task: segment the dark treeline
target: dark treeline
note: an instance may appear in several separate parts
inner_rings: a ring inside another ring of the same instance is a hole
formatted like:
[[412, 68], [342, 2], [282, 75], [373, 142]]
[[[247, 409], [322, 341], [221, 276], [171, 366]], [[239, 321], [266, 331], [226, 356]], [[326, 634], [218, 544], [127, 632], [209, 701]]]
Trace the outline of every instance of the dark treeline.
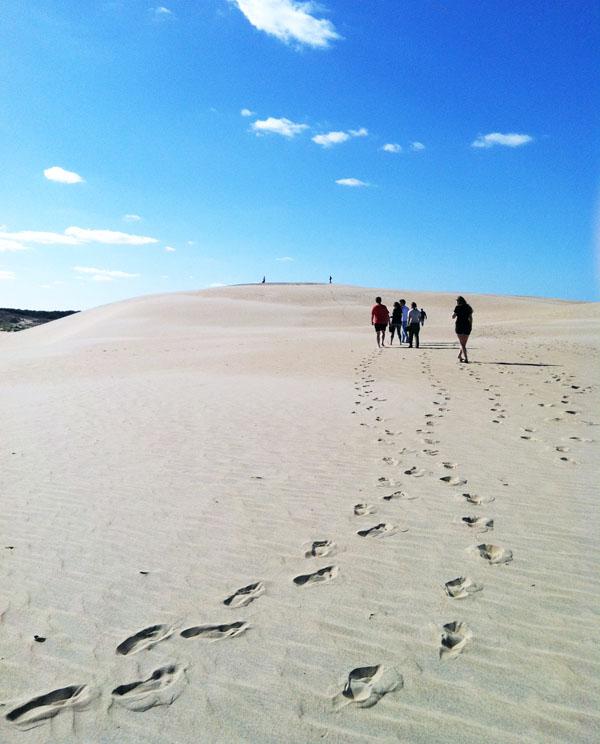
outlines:
[[0, 331], [20, 331], [34, 326], [61, 318], [79, 312], [74, 310], [62, 311], [55, 310], [51, 311], [32, 310], [9, 308], [0, 308]]

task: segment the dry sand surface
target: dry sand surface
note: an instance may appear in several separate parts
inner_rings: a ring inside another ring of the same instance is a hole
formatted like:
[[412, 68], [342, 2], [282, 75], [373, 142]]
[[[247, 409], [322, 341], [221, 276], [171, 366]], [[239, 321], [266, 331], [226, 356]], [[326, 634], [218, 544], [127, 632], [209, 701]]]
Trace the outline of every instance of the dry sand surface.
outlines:
[[[0, 742], [114, 744], [444, 742], [594, 742], [600, 729], [598, 480], [600, 305], [515, 297], [468, 296], [475, 309], [470, 365], [459, 365], [451, 317], [454, 295], [310, 285], [258, 285], [140, 298], [84, 312], [22, 333], [1, 335], [0, 560]], [[416, 300], [429, 312], [420, 349], [376, 349], [368, 311], [379, 291], [389, 306], [400, 296]]]

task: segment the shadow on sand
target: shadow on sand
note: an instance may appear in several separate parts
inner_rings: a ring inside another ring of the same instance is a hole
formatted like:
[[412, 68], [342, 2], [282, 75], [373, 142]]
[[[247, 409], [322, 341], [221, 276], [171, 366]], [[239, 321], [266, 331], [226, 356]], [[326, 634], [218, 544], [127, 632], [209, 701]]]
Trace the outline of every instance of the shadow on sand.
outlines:
[[491, 362], [487, 362], [475, 361], [469, 363], [476, 364], [485, 365], [483, 364], [492, 365], [516, 366], [537, 367], [558, 367], [563, 365], [540, 363], [513, 362], [496, 361]]

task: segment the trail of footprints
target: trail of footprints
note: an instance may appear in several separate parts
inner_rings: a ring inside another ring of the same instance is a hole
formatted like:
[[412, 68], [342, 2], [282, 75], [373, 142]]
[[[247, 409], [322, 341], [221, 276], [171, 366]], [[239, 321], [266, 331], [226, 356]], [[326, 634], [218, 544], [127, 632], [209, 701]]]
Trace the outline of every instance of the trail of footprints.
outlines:
[[[121, 683], [110, 691], [111, 702], [133, 711], [144, 711], [157, 705], [169, 705], [177, 699], [187, 683], [185, 666], [170, 664], [155, 669], [145, 678]], [[45, 722], [67, 709], [74, 712], [87, 709], [101, 694], [91, 686], [82, 684], [66, 686], [34, 697], [11, 708], [4, 716], [8, 723], [25, 730]], [[165, 624], [154, 624], [134, 633], [116, 646], [115, 654], [126, 656], [143, 652], [174, 637], [217, 641], [239, 637], [252, 627], [245, 619], [225, 623], [197, 625], [179, 629]], [[395, 669], [379, 664], [350, 670], [341, 691], [332, 699], [335, 709], [352, 703], [360, 707], [372, 707], [387, 693], [402, 688], [404, 679]], [[434, 410], [425, 414], [423, 427], [415, 430], [423, 436], [423, 455], [434, 458], [439, 455], [434, 431], [437, 421], [449, 411], [450, 395], [439, 379], [433, 379], [432, 386], [435, 392]], [[471, 642], [474, 634], [461, 620], [453, 620], [440, 627], [439, 659], [455, 659]], [[381, 352], [373, 352], [354, 369], [360, 374], [354, 385], [356, 393], [355, 405], [374, 417], [374, 424], [361, 422], [362, 426], [378, 427], [382, 420], [373, 405], [363, 405], [362, 399], [373, 395], [375, 379], [368, 370]], [[443, 588], [450, 601], [471, 600], [484, 589], [483, 584], [466, 575], [448, 579]], [[261, 580], [237, 589], [223, 600], [224, 607], [235, 610], [246, 607], [264, 594], [267, 588]], [[491, 543], [480, 543], [469, 548], [468, 553], [491, 566], [511, 563], [512, 551]], [[332, 582], [339, 574], [339, 567], [333, 564], [292, 577], [293, 584], [301, 589]], [[366, 539], [383, 539], [408, 530], [390, 522], [378, 522], [355, 531], [358, 537]], [[305, 559], [321, 559], [336, 554], [337, 546], [333, 539], [314, 540], [304, 547]], [[494, 519], [478, 514], [457, 516], [457, 521], [476, 535], [494, 530]], [[501, 424], [507, 415], [494, 384], [486, 387], [494, 424]], [[570, 391], [561, 397], [561, 405], [566, 406], [572, 393], [583, 394], [592, 389], [573, 384], [573, 378], [552, 374], [547, 383], [559, 382]], [[461, 491], [457, 499], [466, 506], [479, 507], [491, 503], [494, 498]], [[377, 514], [376, 504], [356, 503], [353, 508], [355, 516], [362, 519]], [[468, 485], [464, 477], [450, 473], [439, 477], [439, 481], [453, 488]], [[416, 499], [400, 489], [382, 496], [384, 502]], [[403, 470], [405, 476], [416, 479], [432, 474], [425, 469], [412, 465]], [[395, 433], [384, 428], [384, 435], [375, 439], [378, 444], [394, 444]], [[422, 358], [422, 373], [432, 378], [429, 357], [425, 352]], [[570, 445], [556, 445], [554, 450], [567, 462]], [[377, 484], [388, 489], [398, 484], [392, 479], [382, 475]], [[402, 461], [386, 455], [381, 461], [387, 466], [398, 467]], [[521, 440], [533, 440], [534, 427], [522, 428]], [[454, 471], [458, 464], [444, 460], [439, 466], [447, 471]], [[586, 437], [569, 436], [571, 444], [594, 441]], [[483, 381], [472, 368], [460, 367], [478, 381]], [[577, 416], [580, 411], [571, 408], [563, 410], [566, 415]], [[556, 404], [540, 402], [538, 406], [552, 408]], [[370, 399], [375, 403], [385, 400], [376, 396]], [[412, 454], [404, 448], [400, 455]], [[356, 407], [351, 413], [359, 413]]]
[[[445, 416], [450, 409], [451, 397], [447, 388], [432, 375], [429, 357], [424, 354], [422, 362], [422, 372], [430, 379], [434, 392], [433, 409], [424, 414], [424, 425], [414, 431], [422, 436], [425, 447], [421, 452], [425, 457], [437, 458], [440, 454], [436, 446], [439, 442], [434, 433], [437, 421]], [[401, 459], [386, 455], [381, 458], [382, 464], [399, 469], [408, 478], [437, 477], [441, 483], [457, 489], [468, 485], [467, 479], [455, 473], [458, 463], [442, 460], [439, 465], [443, 472], [438, 475], [413, 463], [410, 467], [402, 466]], [[462, 620], [454, 620], [443, 625], [440, 630], [439, 658], [444, 660], [455, 658], [466, 648], [473, 638], [472, 630]], [[481, 543], [468, 547], [466, 553], [491, 566], [506, 564], [512, 561], [512, 551], [493, 543]], [[483, 590], [483, 584], [465, 575], [448, 580], [443, 588], [449, 600], [470, 600]], [[475, 535], [491, 532], [494, 528], [494, 520], [487, 516], [475, 513], [459, 515], [456, 521]], [[502, 424], [506, 417], [506, 410], [501, 403], [501, 396], [494, 385], [489, 385], [485, 390], [491, 403], [492, 423]], [[382, 522], [359, 530], [357, 534], [362, 537], [382, 537], [396, 533], [399, 529], [391, 523]], [[457, 501], [471, 507], [479, 507], [493, 502], [495, 498], [460, 490]], [[374, 379], [367, 372], [370, 361], [366, 360], [356, 369], [363, 374], [362, 384], [368, 384], [369, 393], [373, 392]], [[376, 513], [375, 505], [362, 503], [354, 505], [354, 514], [360, 518]], [[401, 490], [396, 490], [381, 497], [385, 501], [416, 498]], [[386, 475], [378, 478], [378, 485], [389, 489], [401, 483]], [[377, 444], [389, 444], [388, 436], [393, 437], [395, 433], [385, 429], [385, 435], [376, 439]], [[360, 669], [353, 672], [359, 680], [364, 677], [364, 670]], [[361, 423], [375, 429], [381, 418], [377, 416], [374, 424]], [[466, 368], [471, 375], [481, 382], [478, 373]], [[411, 451], [404, 448], [399, 455], [410, 455]], [[357, 381], [357, 390], [362, 382]]]

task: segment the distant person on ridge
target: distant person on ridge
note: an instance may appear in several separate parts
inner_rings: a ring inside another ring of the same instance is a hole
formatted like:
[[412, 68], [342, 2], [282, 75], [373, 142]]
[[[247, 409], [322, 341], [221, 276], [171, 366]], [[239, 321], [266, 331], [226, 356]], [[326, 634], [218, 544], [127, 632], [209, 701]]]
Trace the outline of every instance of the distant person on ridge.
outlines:
[[455, 331], [461, 346], [458, 357], [460, 362], [468, 363], [467, 346], [468, 339], [472, 329], [472, 321], [473, 309], [466, 301], [464, 297], [458, 296], [456, 301], [457, 303], [452, 318], [456, 319], [455, 326]]
[[421, 326], [424, 326], [424, 323], [427, 317], [427, 315], [424, 309], [422, 307], [420, 310], [420, 322]]
[[261, 283], [264, 284], [266, 283], [266, 278], [267, 277], [263, 276]]
[[332, 284], [332, 277], [330, 274], [329, 279], [329, 284]]
[[390, 347], [393, 342], [394, 334], [397, 333], [398, 342], [401, 346], [402, 318], [402, 312], [400, 304], [397, 300], [396, 302], [395, 300], [390, 323]]
[[409, 310], [406, 304], [405, 299], [400, 299], [399, 303], [401, 307], [402, 319], [402, 335], [401, 342], [408, 342], [408, 335], [407, 331], [408, 319], [408, 314]]
[[376, 297], [375, 300], [376, 303], [373, 307], [371, 313], [371, 322], [375, 329], [376, 333], [378, 347], [385, 346], [385, 332], [389, 322], [389, 312], [387, 307], [383, 305], [381, 297]]
[[408, 324], [409, 344], [409, 348], [413, 348], [413, 338], [415, 341], [416, 348], [419, 348], [419, 338], [421, 315], [416, 303], [412, 301], [411, 305], [411, 309], [408, 313]]

